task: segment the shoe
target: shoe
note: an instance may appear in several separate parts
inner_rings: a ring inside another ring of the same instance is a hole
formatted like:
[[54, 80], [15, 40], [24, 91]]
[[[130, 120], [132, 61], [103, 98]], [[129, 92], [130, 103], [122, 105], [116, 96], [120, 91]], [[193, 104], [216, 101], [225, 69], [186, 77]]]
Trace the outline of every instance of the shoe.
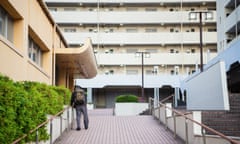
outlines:
[[78, 131], [79, 131], [82, 129], [80, 128], [75, 129]]
[[89, 127], [85, 127], [86, 131], [88, 128]]

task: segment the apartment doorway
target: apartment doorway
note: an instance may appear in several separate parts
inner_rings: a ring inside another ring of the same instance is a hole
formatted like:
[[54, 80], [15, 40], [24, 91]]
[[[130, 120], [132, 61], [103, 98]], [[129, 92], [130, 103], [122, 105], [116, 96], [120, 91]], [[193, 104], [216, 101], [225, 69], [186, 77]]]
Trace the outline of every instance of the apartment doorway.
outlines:
[[100, 89], [94, 89], [94, 100], [95, 108], [106, 108], [106, 96], [104, 91]]

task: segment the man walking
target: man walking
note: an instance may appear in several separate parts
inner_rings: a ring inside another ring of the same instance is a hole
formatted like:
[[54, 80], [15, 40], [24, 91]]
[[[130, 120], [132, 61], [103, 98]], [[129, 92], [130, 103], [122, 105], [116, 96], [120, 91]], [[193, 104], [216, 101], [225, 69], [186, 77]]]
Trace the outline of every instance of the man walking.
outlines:
[[87, 100], [85, 95], [85, 91], [79, 86], [76, 86], [75, 85], [74, 90], [71, 97], [71, 106], [75, 108], [76, 112], [76, 116], [77, 128], [76, 130], [81, 130], [80, 124], [81, 114], [82, 113], [84, 117], [84, 128], [87, 129], [88, 129], [88, 123], [89, 123], [87, 111], [87, 105], [86, 107]]

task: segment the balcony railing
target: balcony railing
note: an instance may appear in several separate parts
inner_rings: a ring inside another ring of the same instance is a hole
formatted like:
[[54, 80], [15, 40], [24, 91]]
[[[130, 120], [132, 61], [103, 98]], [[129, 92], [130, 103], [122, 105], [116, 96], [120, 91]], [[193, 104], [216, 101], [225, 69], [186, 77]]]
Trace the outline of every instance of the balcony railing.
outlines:
[[[64, 33], [64, 35], [67, 41], [71, 44], [82, 44], [87, 37], [89, 37], [92, 39], [92, 43], [96, 45], [96, 44], [111, 45], [162, 45], [160, 46], [171, 44], [182, 44], [180, 43], [187, 44], [199, 44], [199, 33], [197, 32], [191, 32], [175, 33], [177, 32], [172, 33], [168, 32], [154, 33], [141, 33], [143, 32], [133, 33], [115, 32], [113, 33]], [[215, 32], [203, 32], [203, 43], [206, 44], [216, 44], [217, 42], [217, 33]]]
[[[126, 3], [124, 4], [133, 3], [154, 3], [158, 4], [163, 3], [180, 3], [180, 1], [178, 0], [100, 0], [102, 1], [95, 0], [61, 0], [61, 3], [96, 3], [100, 2], [98, 3], [112, 4], [112, 3], [116, 4], [121, 3], [121, 4]], [[51, 3], [58, 2], [60, 1], [58, 0], [45, 0], [45, 2]], [[216, 0], [201, 0], [202, 4], [204, 2], [216, 2]], [[183, 3], [192, 3], [193, 0], [184, 0]]]
[[[94, 24], [98, 23], [109, 24], [116, 24], [120, 25], [129, 24], [162, 24], [160, 25], [169, 24], [179, 24], [180, 22], [185, 23], [198, 23], [199, 21], [198, 19], [194, 20], [189, 20], [189, 11], [157, 11], [153, 12], [137, 11], [132, 12], [122, 11], [69, 11], [52, 11], [51, 13], [56, 22], [62, 24]], [[213, 19], [211, 20], [206, 20], [203, 22], [208, 23], [216, 23], [216, 12], [213, 12]]]
[[[144, 64], [147, 65], [183, 65], [181, 64], [188, 65], [195, 65], [197, 61], [198, 62], [200, 61], [199, 54], [200, 53], [151, 53], [151, 57], [144, 60]], [[132, 53], [111, 53], [107, 54], [103, 53], [97, 53], [96, 55], [97, 61], [99, 65], [141, 65], [141, 60], [140, 58], [136, 58], [134, 54]], [[217, 54], [218, 53], [204, 53], [204, 64], [206, 64], [210, 59], [214, 58]]]
[[[77, 84], [82, 85], [80, 86], [84, 87], [101, 88], [105, 86], [120, 86], [118, 85], [125, 86], [142, 86], [141, 75], [132, 75], [118, 74], [108, 75], [100, 74], [95, 77], [96, 78], [88, 79], [79, 79], [77, 80]], [[146, 88], [161, 87], [165, 85], [170, 85], [173, 87], [179, 87], [180, 85], [180, 80], [182, 80], [187, 77], [185, 76], [187, 75], [174, 75], [166, 74], [163, 74], [159, 75], [145, 75], [144, 78], [144, 87]]]

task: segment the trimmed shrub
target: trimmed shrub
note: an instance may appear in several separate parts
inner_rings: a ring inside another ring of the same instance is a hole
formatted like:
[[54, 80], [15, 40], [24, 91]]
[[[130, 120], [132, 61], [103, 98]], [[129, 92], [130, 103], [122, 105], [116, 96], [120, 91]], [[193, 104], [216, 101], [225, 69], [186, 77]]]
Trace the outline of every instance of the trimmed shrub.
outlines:
[[[24, 81], [22, 82], [15, 82], [9, 78], [0, 74], [0, 144], [7, 144], [11, 143], [18, 138], [24, 135], [29, 133], [29, 131], [35, 128], [40, 124], [47, 120], [47, 114], [55, 115], [55, 114], [63, 109], [64, 104], [69, 104], [71, 93], [69, 89], [60, 87], [52, 86], [37, 82]], [[47, 140], [49, 137], [47, 133], [46, 127], [42, 126], [38, 131], [39, 136], [39, 140]], [[30, 141], [34, 141], [37, 133], [32, 133], [34, 134], [30, 135], [23, 141], [21, 143], [29, 142]]]
[[125, 94], [127, 95], [123, 95], [117, 96], [115, 101], [120, 103], [127, 102], [138, 102], [138, 97], [134, 95], [130, 94]]

